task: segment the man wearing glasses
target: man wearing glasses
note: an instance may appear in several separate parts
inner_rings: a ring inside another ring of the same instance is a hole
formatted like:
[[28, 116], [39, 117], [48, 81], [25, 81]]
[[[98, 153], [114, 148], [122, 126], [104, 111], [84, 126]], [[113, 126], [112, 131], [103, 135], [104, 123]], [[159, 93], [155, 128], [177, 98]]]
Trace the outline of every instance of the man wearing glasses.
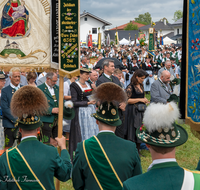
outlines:
[[42, 90], [46, 97], [49, 105], [49, 107], [48, 111], [46, 115], [41, 117], [41, 121], [43, 122], [43, 126], [41, 128], [41, 135], [43, 143], [49, 143], [53, 145], [53, 146], [57, 146], [57, 142], [55, 140], [56, 136], [57, 138], [58, 128], [58, 117], [59, 107], [58, 109], [59, 101], [59, 88], [56, 84], [58, 79], [57, 74], [53, 72], [50, 72], [46, 74], [46, 82], [39, 86], [37, 87]]

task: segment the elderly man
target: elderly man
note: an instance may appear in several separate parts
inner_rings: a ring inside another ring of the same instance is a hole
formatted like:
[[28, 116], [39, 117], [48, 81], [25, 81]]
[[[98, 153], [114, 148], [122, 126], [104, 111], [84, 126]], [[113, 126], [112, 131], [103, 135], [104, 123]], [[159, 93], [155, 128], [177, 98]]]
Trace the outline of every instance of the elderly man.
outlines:
[[151, 87], [150, 94], [151, 92], [151, 103], [153, 102], [157, 103], [160, 102], [166, 104], [172, 92], [172, 90], [169, 84], [170, 80], [170, 73], [166, 70], [162, 71], [162, 72], [160, 76], [161, 77], [157, 79], [159, 80], [154, 81]]
[[84, 67], [88, 68], [87, 61], [87, 57], [85, 56], [83, 56], [81, 60], [81, 67]]
[[56, 85], [57, 81], [57, 74], [53, 72], [50, 72], [46, 74], [46, 82], [39, 86], [37, 87], [43, 91], [48, 101], [49, 106], [48, 111], [46, 115], [41, 117], [41, 121], [43, 122], [44, 126], [41, 128], [42, 132], [42, 141], [45, 143], [49, 143], [55, 146], [57, 145], [56, 141], [54, 140], [57, 136], [58, 130], [58, 117], [59, 107], [58, 109], [59, 101], [59, 87]]
[[5, 146], [4, 150], [6, 150], [12, 147], [17, 135], [17, 129], [15, 126], [16, 118], [13, 117], [10, 110], [10, 104], [13, 94], [21, 87], [20, 82], [20, 77], [21, 77], [19, 68], [12, 68], [9, 72], [9, 76], [10, 82], [9, 86], [6, 87], [2, 89], [1, 96], [1, 104], [3, 119], [4, 134], [5, 140]]
[[149, 148], [153, 162], [149, 167], [147, 172], [129, 179], [124, 183], [123, 190], [170, 190], [196, 190], [200, 189], [200, 185], [199, 181], [200, 177], [200, 172], [188, 170], [179, 166], [176, 160], [176, 147], [180, 146], [186, 142], [188, 138], [188, 135], [185, 129], [177, 124], [176, 125], [176, 121], [180, 114], [176, 103], [172, 102], [165, 105], [160, 103], [158, 104], [152, 104], [148, 106], [144, 114], [143, 122], [145, 126], [138, 128], [136, 134], [141, 141], [147, 144], [148, 149]]
[[98, 74], [97, 71], [93, 70], [92, 69], [90, 74], [89, 72], [89, 82], [92, 84], [96, 85], [96, 82], [98, 78]]
[[168, 59], [165, 63], [165, 67], [161, 68], [158, 72], [158, 77], [160, 77], [160, 76], [162, 72], [162, 71], [166, 70], [170, 72], [171, 76], [174, 76], [174, 71], [171, 66], [172, 66], [170, 59], [169, 61]]

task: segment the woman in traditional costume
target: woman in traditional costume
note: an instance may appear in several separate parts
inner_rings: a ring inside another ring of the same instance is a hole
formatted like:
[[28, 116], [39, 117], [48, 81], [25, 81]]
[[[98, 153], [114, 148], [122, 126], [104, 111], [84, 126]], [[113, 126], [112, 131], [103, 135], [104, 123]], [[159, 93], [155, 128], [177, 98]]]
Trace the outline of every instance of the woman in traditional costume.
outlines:
[[87, 139], [93, 136], [98, 134], [99, 130], [95, 120], [92, 116], [90, 115], [96, 112], [95, 110], [95, 106], [96, 102], [90, 99], [92, 92], [92, 88], [88, 82], [89, 76], [90, 71], [89, 70], [85, 68], [81, 68], [80, 71], [80, 77], [78, 81], [74, 82], [70, 85], [71, 95], [71, 99], [74, 105], [75, 113], [75, 117], [71, 122], [70, 130], [69, 145], [69, 149], [71, 157], [76, 149], [77, 145], [77, 143]]
[[151, 57], [148, 55], [147, 54], [145, 61], [142, 65], [142, 69], [146, 71], [149, 75], [147, 78], [145, 78], [143, 85], [144, 83], [144, 91], [147, 93], [149, 93], [151, 88], [152, 83], [154, 82], [153, 67], [151, 63]]
[[1, 37], [4, 37], [8, 36], [12, 37], [23, 36], [25, 35], [28, 28], [28, 25], [29, 13], [25, 7], [24, 6], [25, 10], [23, 16], [16, 19], [12, 16], [15, 11], [14, 8], [21, 6], [21, 2], [18, 0], [9, 0], [6, 4], [3, 9], [3, 14], [1, 20]]

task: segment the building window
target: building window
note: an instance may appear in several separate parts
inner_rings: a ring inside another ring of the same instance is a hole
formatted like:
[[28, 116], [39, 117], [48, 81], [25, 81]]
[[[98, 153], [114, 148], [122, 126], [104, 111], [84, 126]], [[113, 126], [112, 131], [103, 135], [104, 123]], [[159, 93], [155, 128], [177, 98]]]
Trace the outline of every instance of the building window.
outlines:
[[92, 34], [97, 34], [97, 28], [92, 28]]
[[179, 34], [179, 29], [177, 29], [177, 34]]
[[85, 17], [84, 20], [87, 21], [87, 17]]

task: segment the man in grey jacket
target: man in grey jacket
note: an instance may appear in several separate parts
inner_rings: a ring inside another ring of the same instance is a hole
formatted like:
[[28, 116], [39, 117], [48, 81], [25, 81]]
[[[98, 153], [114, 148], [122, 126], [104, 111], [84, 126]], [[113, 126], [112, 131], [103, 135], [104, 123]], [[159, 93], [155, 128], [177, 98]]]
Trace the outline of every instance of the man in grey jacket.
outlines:
[[161, 68], [158, 72], [158, 77], [160, 77], [161, 73], [166, 70], [167, 71], [169, 71], [172, 77], [173, 75], [174, 77], [174, 71], [171, 66], [171, 61], [169, 60], [168, 59], [165, 63], [165, 67]]
[[160, 78], [157, 79], [159, 80], [154, 81], [151, 87], [150, 94], [151, 92], [151, 103], [153, 102], [157, 103], [160, 102], [166, 104], [172, 92], [172, 90], [169, 84], [170, 80], [170, 76], [171, 76], [169, 72], [166, 70], [165, 70], [161, 72]]

